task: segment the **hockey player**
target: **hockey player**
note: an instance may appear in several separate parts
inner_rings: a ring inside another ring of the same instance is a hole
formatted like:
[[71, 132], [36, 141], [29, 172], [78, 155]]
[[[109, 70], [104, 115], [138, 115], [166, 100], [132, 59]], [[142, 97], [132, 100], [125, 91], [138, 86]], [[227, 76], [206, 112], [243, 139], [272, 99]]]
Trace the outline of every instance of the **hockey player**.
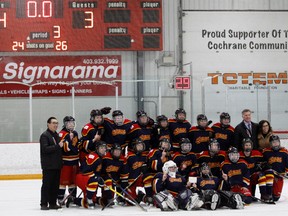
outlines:
[[249, 189], [250, 181], [250, 173], [248, 168], [248, 164], [243, 159], [239, 159], [240, 157], [238, 150], [234, 147], [231, 147], [228, 151], [228, 159], [227, 159], [221, 164], [222, 176], [222, 177], [224, 181], [221, 182], [225, 185], [219, 189], [225, 189], [229, 190], [233, 192], [242, 194], [242, 198], [243, 200], [246, 204], [250, 204], [252, 201], [251, 193]]
[[111, 148], [114, 143], [116, 143], [120, 144], [122, 149], [124, 149], [127, 145], [127, 135], [132, 123], [131, 120], [127, 119], [124, 118], [123, 113], [121, 110], [114, 110], [112, 113], [112, 120], [108, 118], [104, 118], [104, 123], [103, 121], [104, 130], [103, 139], [107, 144], [109, 149], [110, 148]]
[[114, 193], [109, 189], [115, 185], [120, 187], [124, 184], [128, 182], [128, 176], [126, 164], [126, 158], [123, 156], [122, 151], [120, 144], [116, 143], [112, 146], [112, 147], [110, 151], [104, 157], [103, 155], [102, 168], [101, 175], [104, 180], [105, 186], [102, 191], [101, 205], [105, 206], [113, 199], [114, 195]]
[[177, 173], [177, 167], [176, 163], [169, 159], [163, 166], [163, 171], [156, 174], [153, 180], [153, 189], [155, 194], [154, 198], [157, 204], [163, 211], [168, 210], [177, 210], [178, 208], [186, 210], [199, 209], [203, 205], [203, 201], [199, 197], [198, 193], [194, 193], [189, 189], [188, 189], [191, 185], [186, 179]]
[[247, 138], [245, 139], [244, 139], [242, 143], [242, 147], [243, 151], [240, 152], [240, 158], [244, 159], [247, 162], [250, 174], [250, 189], [252, 196], [256, 196], [255, 195], [256, 186], [258, 183], [261, 196], [261, 199], [265, 202], [272, 202], [272, 189], [274, 177], [273, 172], [271, 169], [262, 170], [261, 165], [260, 165], [263, 161], [263, 156], [261, 152], [253, 149], [253, 143], [251, 139]]
[[271, 168], [274, 173], [273, 191], [272, 195], [274, 201], [278, 201], [280, 199], [282, 191], [284, 181], [283, 180], [283, 175], [287, 175], [288, 169], [288, 153], [287, 149], [281, 146], [280, 140], [279, 136], [275, 135], [272, 135], [269, 140], [270, 142], [271, 147], [263, 150], [263, 155], [264, 159], [268, 164]]
[[186, 119], [186, 111], [182, 108], [178, 108], [175, 112], [175, 117], [174, 119], [170, 119], [168, 120], [169, 124], [169, 129], [171, 133], [172, 150], [175, 152], [180, 151], [180, 147], [179, 142], [181, 138], [188, 138], [188, 132], [191, 126], [191, 125]]
[[170, 131], [168, 125], [169, 127], [168, 118], [164, 115], [160, 115], [156, 117], [156, 124], [153, 125], [152, 130], [152, 146], [151, 148], [156, 149], [160, 146], [159, 145], [160, 140], [165, 138], [169, 140], [171, 139]]
[[98, 109], [93, 109], [90, 113], [90, 122], [88, 123], [83, 127], [81, 132], [82, 136], [80, 140], [81, 144], [80, 145], [80, 162], [84, 161], [86, 156], [90, 153], [94, 151], [95, 151], [95, 146], [96, 142], [100, 140], [102, 135], [104, 134], [104, 130], [103, 123], [104, 119], [103, 118], [103, 114], [107, 114], [110, 112], [111, 108], [109, 107], [105, 107], [100, 110]]
[[220, 169], [221, 163], [225, 160], [226, 156], [226, 152], [222, 150], [220, 150], [220, 146], [219, 142], [215, 139], [210, 139], [208, 150], [204, 151], [199, 154], [198, 155], [197, 162], [198, 164], [202, 164], [204, 162], [208, 164], [211, 170], [212, 175], [221, 178], [222, 174]]
[[63, 143], [62, 153], [63, 165], [61, 171], [60, 183], [59, 187], [58, 196], [58, 202], [60, 205], [65, 203], [61, 202], [63, 201], [66, 189], [66, 185], [68, 188], [68, 192], [71, 196], [70, 195], [70, 199], [74, 199], [77, 193], [76, 188], [77, 188], [75, 182], [76, 175], [79, 170], [78, 162], [79, 164], [79, 159], [78, 138], [78, 134], [75, 129], [76, 125], [75, 119], [71, 116], [65, 116], [63, 120], [63, 127], [59, 134], [60, 139]]
[[[147, 157], [142, 154], [142, 153], [145, 149], [145, 145], [143, 141], [139, 138], [133, 140], [133, 151], [128, 151], [128, 153], [126, 157], [127, 163], [127, 167], [129, 175], [128, 180], [128, 185], [123, 186], [126, 188], [127, 186], [127, 192], [135, 199], [137, 199], [136, 188], [139, 187], [143, 187], [143, 174], [145, 175], [147, 172]], [[140, 198], [138, 201], [141, 202]]]
[[227, 151], [232, 144], [234, 140], [234, 127], [230, 126], [231, 118], [229, 114], [229, 113], [224, 112], [220, 114], [220, 122], [216, 123], [211, 127], [214, 133], [215, 138], [216, 138], [220, 145], [220, 150]]
[[146, 195], [143, 200], [145, 201], [143, 202], [148, 202], [150, 205], [152, 202], [152, 197], [153, 193], [152, 188], [152, 180], [156, 173], [161, 172], [162, 172], [162, 168], [165, 162], [166, 162], [172, 159], [170, 149], [171, 151], [171, 145], [168, 139], [164, 138], [165, 139], [160, 140], [159, 148], [157, 149], [152, 149], [147, 156], [148, 166], [148, 173], [143, 176], [143, 182]]
[[[79, 206], [81, 206], [87, 208], [94, 209], [95, 203], [100, 203], [100, 199], [96, 199], [96, 196], [98, 187], [104, 187], [104, 181], [101, 177], [102, 159], [102, 157], [106, 154], [107, 148], [107, 144], [103, 141], [98, 141], [96, 144], [96, 151], [92, 152], [88, 155], [87, 155], [85, 160], [81, 165], [80, 169], [80, 173], [76, 175], [76, 182], [77, 186], [83, 191], [84, 198], [78, 198], [74, 199], [73, 203]], [[69, 208], [69, 203], [65, 205]]]
[[142, 154], [147, 155], [151, 148], [152, 131], [152, 127], [154, 123], [154, 120], [149, 117], [145, 111], [141, 110], [136, 113], [137, 121], [133, 122], [128, 133], [129, 144], [128, 147], [131, 151], [133, 149], [133, 145], [132, 140], [139, 138], [145, 143], [145, 150]]
[[187, 138], [181, 138], [180, 142], [180, 146], [181, 152], [176, 152], [173, 156], [172, 160], [176, 163], [177, 167], [179, 167], [179, 174], [185, 178], [188, 179], [189, 176], [193, 176], [196, 175], [196, 169], [198, 168], [196, 155], [192, 152], [191, 153], [192, 145], [189, 139]]
[[243, 203], [240, 194], [235, 193], [228, 191], [218, 191], [218, 190], [220, 183], [220, 179], [217, 177], [212, 175], [210, 168], [208, 164], [204, 162], [204, 163], [201, 164], [200, 169], [200, 174], [197, 178], [197, 180], [196, 184], [192, 184], [194, 191], [198, 193], [204, 203], [203, 207], [207, 209], [215, 210], [217, 208], [222, 206], [226, 206], [230, 208], [237, 209], [242, 209], [243, 207]]
[[208, 121], [206, 115], [202, 114], [199, 114], [197, 117], [197, 126], [192, 126], [189, 130], [188, 138], [189, 138], [192, 144], [192, 148], [195, 154], [196, 153], [197, 154], [203, 151], [208, 150], [209, 140], [214, 137], [213, 132], [213, 130], [209, 127], [208, 126]]

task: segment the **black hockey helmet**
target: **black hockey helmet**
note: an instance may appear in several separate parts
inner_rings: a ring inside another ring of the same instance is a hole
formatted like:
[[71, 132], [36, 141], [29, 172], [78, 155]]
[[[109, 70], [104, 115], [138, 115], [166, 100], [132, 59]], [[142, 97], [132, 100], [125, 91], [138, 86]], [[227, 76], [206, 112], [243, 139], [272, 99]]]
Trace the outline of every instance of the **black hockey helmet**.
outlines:
[[215, 154], [217, 154], [218, 153], [220, 149], [220, 145], [217, 139], [213, 138], [211, 138], [209, 142], [208, 148], [210, 153]]
[[182, 113], [186, 115], [186, 111], [182, 108], [178, 108], [175, 112], [175, 116], [176, 116], [180, 113]]
[[230, 147], [228, 150], [228, 156], [229, 160], [233, 163], [237, 163], [240, 157], [240, 155], [236, 147]]
[[[100, 157], [101, 155], [101, 157], [105, 155], [107, 150], [107, 146], [106, 142], [105, 142], [101, 140], [99, 141], [97, 141], [96, 144], [96, 152]], [[103, 151], [102, 153], [102, 149], [100, 152], [100, 148], [102, 147], [105, 148], [105, 152]]]
[[209, 163], [204, 162], [202, 164], [201, 162], [200, 169], [200, 175], [203, 176], [210, 176], [211, 174], [211, 170], [209, 165], [207, 164]]
[[220, 115], [220, 121], [223, 119], [227, 119], [231, 120], [231, 118], [229, 114], [230, 113], [224, 112], [223, 111]]
[[[63, 119], [63, 128], [66, 128], [67, 130], [71, 130], [70, 131], [75, 129], [75, 118], [71, 116], [65, 116]], [[69, 124], [68, 126], [69, 122], [73, 122], [70, 126]]]
[[[159, 140], [159, 148], [162, 150], [166, 149], [164, 150], [166, 151], [170, 151], [171, 147], [171, 144], [169, 139], [167, 138], [163, 138]], [[166, 145], [164, 149], [162, 145], [165, 143], [168, 143], [167, 147]]]
[[[135, 138], [135, 140], [134, 138], [132, 142], [133, 148], [133, 149], [136, 154], [139, 153], [143, 152], [145, 150], [146, 146], [142, 139], [140, 138]], [[142, 148], [140, 146], [141, 144]]]
[[90, 113], [90, 121], [93, 122], [96, 115], [97, 116], [103, 116], [103, 112], [102, 114], [101, 110], [97, 109], [93, 109]]
[[114, 143], [112, 146], [111, 150], [111, 154], [114, 159], [119, 159], [121, 155], [122, 151], [121, 145], [117, 143]]
[[207, 116], [203, 114], [199, 114], [197, 117], [197, 122], [203, 120], [204, 120], [208, 121]]
[[147, 113], [143, 110], [139, 110], [141, 111], [137, 111], [136, 116], [138, 118], [143, 116], [147, 116]]
[[160, 115], [156, 117], [156, 120], [159, 125], [161, 121], [168, 121], [168, 118], [164, 115]]
[[112, 117], [119, 116], [119, 115], [123, 116], [123, 112], [120, 110], [114, 110], [112, 113]]
[[179, 145], [181, 149], [181, 152], [185, 154], [186, 153], [190, 152], [192, 148], [192, 145], [189, 139], [187, 138], [181, 138], [179, 142]]
[[[253, 147], [253, 141], [249, 138], [244, 138], [242, 141], [242, 147], [243, 151], [250, 152], [252, 151]], [[251, 148], [247, 148], [249, 149], [245, 148], [245, 145], [246, 143], [250, 143], [251, 144]]]
[[[273, 136], [270, 136], [269, 140], [271, 148], [276, 151], [278, 151], [280, 148], [281, 147], [280, 140], [279, 136], [275, 135], [271, 135]], [[275, 143], [278, 143], [278, 145], [273, 144]], [[274, 142], [277, 141], [279, 142]]]

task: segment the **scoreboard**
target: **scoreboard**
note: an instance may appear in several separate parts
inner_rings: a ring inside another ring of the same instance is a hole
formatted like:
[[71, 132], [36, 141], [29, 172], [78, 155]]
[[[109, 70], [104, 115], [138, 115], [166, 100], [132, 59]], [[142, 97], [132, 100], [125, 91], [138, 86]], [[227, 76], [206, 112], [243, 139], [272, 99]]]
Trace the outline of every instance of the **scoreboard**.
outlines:
[[162, 21], [162, 0], [76, 0], [0, 0], [0, 52], [56, 52], [79, 51], [108, 51], [112, 50], [139, 51], [152, 50], [159, 51], [163, 49], [162, 34], [163, 30]]

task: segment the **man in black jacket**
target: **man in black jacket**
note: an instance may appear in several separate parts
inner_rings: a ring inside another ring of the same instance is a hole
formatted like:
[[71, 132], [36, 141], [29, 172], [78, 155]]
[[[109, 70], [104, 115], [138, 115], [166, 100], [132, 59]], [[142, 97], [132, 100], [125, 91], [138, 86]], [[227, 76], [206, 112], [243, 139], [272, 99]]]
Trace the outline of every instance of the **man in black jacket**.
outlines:
[[253, 144], [253, 149], [258, 149], [258, 137], [257, 139], [258, 133], [258, 124], [251, 121], [251, 110], [249, 109], [244, 109], [242, 112], [242, 117], [243, 121], [236, 126], [234, 133], [234, 142], [232, 145], [236, 147], [239, 151], [242, 150], [242, 142], [244, 138], [249, 138], [252, 140]]
[[40, 154], [42, 173], [41, 202], [40, 200], [41, 210], [57, 209], [61, 207], [56, 204], [57, 197], [59, 186], [61, 169], [62, 165], [62, 152], [63, 142], [59, 142], [60, 140], [58, 133], [57, 134], [58, 122], [55, 117], [50, 117], [47, 121], [47, 130], [42, 133], [40, 137]]

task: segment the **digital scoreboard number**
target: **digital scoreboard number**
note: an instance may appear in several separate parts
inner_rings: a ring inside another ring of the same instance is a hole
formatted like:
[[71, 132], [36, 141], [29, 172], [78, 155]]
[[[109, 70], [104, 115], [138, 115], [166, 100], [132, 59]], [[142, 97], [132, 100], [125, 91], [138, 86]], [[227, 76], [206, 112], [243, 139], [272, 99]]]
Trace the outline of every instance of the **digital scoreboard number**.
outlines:
[[189, 76], [176, 76], [174, 80], [175, 89], [178, 90], [190, 90], [191, 88], [191, 77]]
[[0, 52], [49, 52], [84, 51], [135, 50], [153, 50], [158, 51], [163, 49], [162, 38], [162, 0], [102, 0], [15, 0], [0, 0]]

